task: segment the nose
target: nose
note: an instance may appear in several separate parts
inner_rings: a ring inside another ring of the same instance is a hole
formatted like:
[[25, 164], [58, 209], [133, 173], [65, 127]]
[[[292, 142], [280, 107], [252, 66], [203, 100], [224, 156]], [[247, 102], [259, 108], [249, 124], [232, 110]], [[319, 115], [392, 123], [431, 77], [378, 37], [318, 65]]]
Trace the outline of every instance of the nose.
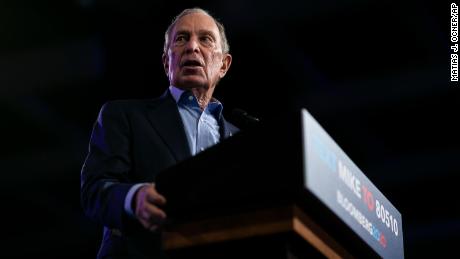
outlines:
[[187, 43], [186, 46], [186, 52], [199, 52], [199, 46], [198, 39], [195, 37], [191, 37]]

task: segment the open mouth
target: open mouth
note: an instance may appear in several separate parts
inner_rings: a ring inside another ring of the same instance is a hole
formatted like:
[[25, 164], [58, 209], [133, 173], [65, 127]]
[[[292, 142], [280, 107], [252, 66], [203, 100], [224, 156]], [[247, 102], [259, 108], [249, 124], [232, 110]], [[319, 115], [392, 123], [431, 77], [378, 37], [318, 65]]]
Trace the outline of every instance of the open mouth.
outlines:
[[200, 67], [202, 66], [200, 62], [197, 60], [188, 60], [184, 61], [181, 65], [183, 67]]

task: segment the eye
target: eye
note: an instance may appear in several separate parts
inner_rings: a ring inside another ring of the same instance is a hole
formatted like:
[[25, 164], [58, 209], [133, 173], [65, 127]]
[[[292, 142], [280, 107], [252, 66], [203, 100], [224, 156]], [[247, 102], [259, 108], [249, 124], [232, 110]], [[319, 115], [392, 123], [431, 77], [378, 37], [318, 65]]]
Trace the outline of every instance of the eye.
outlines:
[[185, 35], [177, 35], [174, 41], [174, 42], [178, 43], [185, 42], [186, 40], [186, 39]]
[[207, 45], [214, 43], [214, 39], [209, 35], [205, 35], [200, 37], [200, 41], [206, 43], [204, 44], [209, 44]]

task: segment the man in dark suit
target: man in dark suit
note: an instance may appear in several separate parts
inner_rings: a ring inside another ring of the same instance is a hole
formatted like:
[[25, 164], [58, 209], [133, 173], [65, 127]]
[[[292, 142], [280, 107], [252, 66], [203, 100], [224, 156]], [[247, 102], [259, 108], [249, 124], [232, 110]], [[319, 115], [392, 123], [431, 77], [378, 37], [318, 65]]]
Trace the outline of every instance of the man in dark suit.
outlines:
[[154, 184], [156, 175], [163, 170], [203, 150], [236, 132], [237, 128], [225, 120], [222, 115], [222, 104], [211, 96], [219, 80], [224, 77], [230, 66], [232, 60], [223, 26], [202, 9], [195, 8], [185, 10], [176, 17], [166, 32], [163, 59], [164, 69], [171, 85], [162, 96], [153, 100], [112, 101], [104, 104], [94, 127], [90, 142], [89, 152], [81, 172], [81, 195], [82, 205], [87, 215], [101, 223], [104, 227], [103, 241], [97, 258], [154, 258], [161, 256], [160, 229], [167, 216], [162, 208], [167, 198], [158, 193]]

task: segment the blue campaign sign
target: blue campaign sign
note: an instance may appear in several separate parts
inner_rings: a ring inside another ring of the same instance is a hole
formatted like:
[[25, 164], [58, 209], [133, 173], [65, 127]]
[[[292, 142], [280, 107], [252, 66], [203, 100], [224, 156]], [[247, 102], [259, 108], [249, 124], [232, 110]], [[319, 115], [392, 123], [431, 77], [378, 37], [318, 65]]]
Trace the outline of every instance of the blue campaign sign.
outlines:
[[325, 131], [304, 108], [302, 114], [304, 171], [306, 182], [306, 188], [310, 191], [329, 208], [383, 258], [404, 258], [402, 223], [402, 218], [400, 213], [390, 202], [363, 173]]

